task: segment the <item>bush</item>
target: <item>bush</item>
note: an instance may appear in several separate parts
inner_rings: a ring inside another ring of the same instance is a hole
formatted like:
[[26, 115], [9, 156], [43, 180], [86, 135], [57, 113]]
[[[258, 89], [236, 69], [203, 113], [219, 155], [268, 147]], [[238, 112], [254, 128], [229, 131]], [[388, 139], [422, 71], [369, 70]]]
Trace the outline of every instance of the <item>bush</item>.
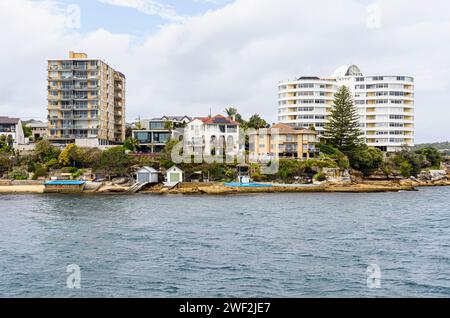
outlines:
[[48, 172], [46, 167], [41, 166], [37, 166], [34, 173], [32, 178], [33, 180], [37, 180], [40, 177], [46, 177], [48, 176]]
[[59, 165], [59, 163], [57, 159], [55, 158], [50, 159], [48, 162], [45, 163], [45, 164], [48, 169], [50, 169], [57, 168]]
[[12, 172], [9, 174], [9, 178], [11, 179], [18, 180], [27, 180], [28, 178], [28, 174], [26, 170], [27, 169], [19, 168], [14, 168]]
[[318, 173], [314, 176], [314, 179], [320, 182], [323, 182], [327, 180], [327, 178], [325, 174], [326, 173], [320, 172]]
[[349, 160], [345, 154], [339, 150], [338, 149], [326, 144], [319, 144], [318, 147], [320, 151], [325, 157], [326, 158], [334, 159], [336, 162], [338, 167], [342, 170], [348, 169], [350, 167]]
[[72, 174], [72, 178], [75, 179], [76, 179], [83, 175], [85, 171], [82, 169], [81, 169], [77, 171], [73, 173]]
[[362, 172], [366, 176], [371, 174], [380, 168], [383, 162], [384, 158], [383, 152], [377, 148], [369, 147], [366, 145], [362, 145], [358, 147], [349, 152], [349, 158], [351, 167], [357, 170]]
[[73, 173], [77, 172], [78, 169], [75, 167], [64, 167], [61, 169], [61, 173]]
[[443, 158], [441, 154], [440, 154], [438, 150], [432, 147], [428, 147], [415, 151], [416, 154], [424, 156], [427, 161], [425, 164], [426, 166], [438, 169], [440, 168], [440, 163], [443, 162]]

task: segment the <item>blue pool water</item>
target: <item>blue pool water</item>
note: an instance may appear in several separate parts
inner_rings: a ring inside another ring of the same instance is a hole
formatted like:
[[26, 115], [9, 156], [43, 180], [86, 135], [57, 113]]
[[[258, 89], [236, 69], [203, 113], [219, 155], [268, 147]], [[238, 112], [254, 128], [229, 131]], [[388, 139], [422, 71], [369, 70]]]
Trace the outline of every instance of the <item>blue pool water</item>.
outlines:
[[225, 183], [224, 185], [230, 187], [271, 187], [274, 185], [270, 184], [266, 184], [250, 183], [246, 183], [233, 182], [229, 183]]

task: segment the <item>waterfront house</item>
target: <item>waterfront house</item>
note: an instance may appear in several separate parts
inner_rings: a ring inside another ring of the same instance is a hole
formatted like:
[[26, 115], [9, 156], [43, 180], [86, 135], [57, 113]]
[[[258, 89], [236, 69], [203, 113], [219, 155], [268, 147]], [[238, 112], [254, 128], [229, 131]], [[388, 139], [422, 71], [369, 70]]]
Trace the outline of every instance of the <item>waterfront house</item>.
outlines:
[[168, 184], [174, 184], [185, 181], [184, 180], [184, 174], [183, 170], [182, 170], [176, 166], [174, 166], [172, 167], [166, 171], [166, 179]]
[[47, 138], [49, 134], [48, 133], [48, 124], [41, 121], [32, 120], [32, 121], [26, 123], [27, 127], [31, 128], [33, 140], [36, 141], [39, 139]]
[[18, 145], [22, 145], [26, 143], [26, 139], [24, 133], [21, 120], [18, 118], [12, 118], [1, 116], [0, 117], [0, 135], [3, 135], [7, 137], [11, 136], [12, 142], [11, 146], [15, 148]]
[[140, 150], [145, 153], [160, 153], [164, 151], [165, 145], [168, 140], [174, 137], [176, 129], [184, 127], [184, 126], [193, 119], [187, 116], [162, 116], [164, 117], [149, 119], [145, 119], [141, 120], [141, 130], [133, 129], [132, 134], [135, 139], [139, 140], [140, 144]]
[[250, 149], [250, 158], [255, 161], [266, 160], [275, 157], [283, 158], [302, 159], [304, 160], [317, 157], [319, 152], [317, 145], [319, 142], [318, 132], [314, 130], [304, 129], [298, 128], [292, 125], [280, 123], [268, 128], [259, 129], [255, 132], [251, 133], [249, 141]]
[[137, 183], [141, 184], [150, 183], [158, 183], [159, 181], [159, 172], [153, 168], [151, 167], [146, 166], [139, 169], [136, 173], [136, 177]]
[[220, 115], [212, 117], [197, 117], [187, 124], [184, 134], [184, 149], [188, 152], [198, 155], [202, 154], [211, 155], [215, 155], [224, 151], [229, 155], [237, 155], [240, 151], [244, 151], [244, 145], [239, 145], [239, 131], [240, 123], [230, 118]]

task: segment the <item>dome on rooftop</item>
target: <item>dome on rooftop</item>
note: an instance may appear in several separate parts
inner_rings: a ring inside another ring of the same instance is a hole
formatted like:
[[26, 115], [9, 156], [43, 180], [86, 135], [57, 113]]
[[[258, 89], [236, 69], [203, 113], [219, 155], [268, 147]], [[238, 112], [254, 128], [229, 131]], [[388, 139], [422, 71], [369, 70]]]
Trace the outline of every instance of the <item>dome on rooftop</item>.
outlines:
[[335, 70], [332, 76], [333, 77], [335, 78], [349, 76], [362, 76], [362, 73], [358, 66], [354, 65], [343, 65]]

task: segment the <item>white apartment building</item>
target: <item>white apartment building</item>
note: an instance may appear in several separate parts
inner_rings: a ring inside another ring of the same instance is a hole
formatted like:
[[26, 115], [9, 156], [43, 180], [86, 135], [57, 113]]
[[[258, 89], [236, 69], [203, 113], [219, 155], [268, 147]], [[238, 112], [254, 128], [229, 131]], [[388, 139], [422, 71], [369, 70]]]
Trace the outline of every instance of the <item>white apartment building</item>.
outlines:
[[376, 147], [388, 152], [394, 152], [400, 150], [403, 145], [414, 146], [414, 77], [393, 75], [381, 76], [364, 76], [356, 65], [347, 65], [338, 68], [331, 77], [326, 78], [312, 77], [301, 77], [292, 81], [283, 81], [278, 84], [278, 122], [288, 124], [293, 124], [302, 128], [309, 128], [314, 127], [319, 133], [323, 132], [325, 124], [329, 116], [333, 106], [334, 95], [340, 86], [345, 85], [351, 90], [359, 115], [361, 127], [366, 143], [370, 146]]

